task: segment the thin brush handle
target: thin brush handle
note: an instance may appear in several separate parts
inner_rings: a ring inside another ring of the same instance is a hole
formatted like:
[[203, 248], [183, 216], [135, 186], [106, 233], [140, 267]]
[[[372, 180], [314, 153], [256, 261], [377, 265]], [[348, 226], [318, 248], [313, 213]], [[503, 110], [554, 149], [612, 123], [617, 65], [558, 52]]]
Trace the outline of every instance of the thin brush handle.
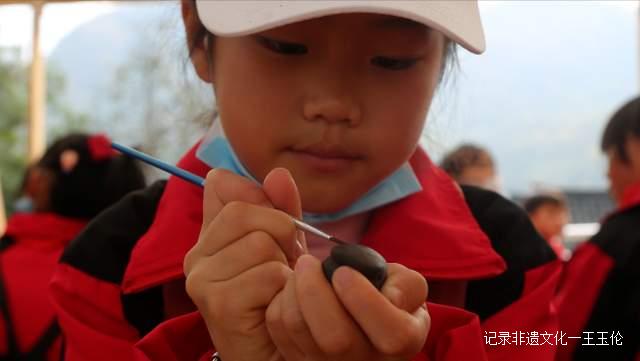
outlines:
[[[111, 143], [112, 148], [124, 154], [135, 158], [180, 178], [203, 188], [205, 184], [205, 179], [178, 167], [171, 165], [137, 150], [114, 142]], [[337, 243], [344, 244], [346, 243], [321, 231], [314, 227], [292, 217], [294, 223], [298, 229], [308, 232], [328, 240]]]
[[297, 228], [323, 238], [332, 242], [340, 244], [347, 244], [346, 242], [342, 241], [337, 238], [325, 233], [322, 231], [303, 222], [296, 219], [292, 218]]
[[184, 180], [192, 183], [201, 187], [204, 187], [205, 182], [204, 178], [198, 176], [192, 173], [177, 167], [171, 165], [137, 150], [114, 142], [112, 142], [112, 148], [117, 150], [122, 153], [142, 161], [155, 167], [165, 171]]

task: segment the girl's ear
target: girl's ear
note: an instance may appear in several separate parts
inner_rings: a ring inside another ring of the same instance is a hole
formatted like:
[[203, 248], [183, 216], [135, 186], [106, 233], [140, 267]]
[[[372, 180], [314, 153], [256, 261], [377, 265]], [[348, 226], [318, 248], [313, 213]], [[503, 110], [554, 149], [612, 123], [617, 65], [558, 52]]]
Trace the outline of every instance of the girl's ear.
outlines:
[[204, 34], [203, 26], [199, 20], [196, 7], [195, 0], [182, 0], [181, 5], [182, 15], [185, 28], [186, 37], [191, 61], [199, 78], [208, 83], [212, 83], [208, 52], [212, 50], [207, 46], [207, 36], [202, 36]]

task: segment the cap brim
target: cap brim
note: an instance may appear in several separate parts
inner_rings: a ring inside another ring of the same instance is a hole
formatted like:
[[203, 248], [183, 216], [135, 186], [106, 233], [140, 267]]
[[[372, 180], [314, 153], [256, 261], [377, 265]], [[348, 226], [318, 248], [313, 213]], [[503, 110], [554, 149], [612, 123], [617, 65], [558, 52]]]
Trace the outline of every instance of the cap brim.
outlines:
[[395, 16], [412, 20], [439, 31], [449, 38], [473, 53], [480, 54], [485, 50], [485, 38], [476, 1], [414, 1], [383, 0], [371, 1], [356, 1], [336, 0], [332, 1], [310, 0], [271, 1], [267, 0], [246, 1], [230, 0], [197, 0], [197, 7], [200, 19], [207, 30], [218, 36], [242, 36], [293, 23], [325, 16], [349, 13], [371, 13]]

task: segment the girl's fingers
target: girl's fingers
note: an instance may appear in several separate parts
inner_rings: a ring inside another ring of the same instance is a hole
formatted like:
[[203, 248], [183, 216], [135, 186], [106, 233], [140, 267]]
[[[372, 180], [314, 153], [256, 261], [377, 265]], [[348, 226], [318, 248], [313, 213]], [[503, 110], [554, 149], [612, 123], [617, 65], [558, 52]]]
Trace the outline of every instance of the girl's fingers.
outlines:
[[213, 255], [203, 257], [192, 267], [191, 272], [196, 272], [201, 269], [208, 275], [208, 282], [219, 282], [228, 280], [252, 268], [261, 264], [273, 261], [280, 262], [285, 265], [289, 264], [282, 250], [276, 241], [267, 233], [263, 231], [254, 231], [227, 246]]
[[308, 357], [317, 360], [322, 353], [316, 343], [312, 335], [305, 319], [300, 309], [297, 297], [296, 286], [296, 276], [294, 273], [285, 286], [283, 293], [281, 316], [281, 320], [288, 335], [302, 352]]
[[[263, 189], [274, 208], [281, 210], [290, 215], [298, 219], [302, 219], [302, 210], [300, 196], [295, 182], [292, 176], [288, 170], [284, 168], [274, 168], [265, 178], [263, 184]], [[304, 232], [298, 230], [298, 240], [303, 248], [307, 250]]]
[[342, 355], [360, 350], [366, 345], [366, 341], [358, 326], [352, 319], [337, 297], [329, 283], [326, 279], [322, 270], [320, 261], [309, 255], [304, 255], [298, 259], [295, 270], [295, 290], [301, 313], [302, 313], [315, 342], [323, 353], [329, 355]]
[[[270, 336], [277, 348], [280, 355], [286, 360], [304, 360], [304, 355], [290, 336], [285, 327], [282, 317], [282, 312], [285, 308], [283, 304], [283, 291], [279, 292], [268, 307], [266, 313], [266, 325]], [[291, 282], [291, 277], [290, 277], [287, 283]]]
[[302, 252], [296, 240], [297, 230], [289, 215], [281, 211], [273, 209], [242, 202], [232, 202], [225, 205], [208, 227], [204, 230], [195, 246], [187, 253], [184, 264], [185, 272], [189, 272], [194, 262], [201, 258], [210, 256], [220, 251], [234, 242], [254, 231], [261, 231], [267, 234], [275, 240], [289, 260], [295, 260]]
[[248, 179], [224, 169], [213, 169], [207, 175], [204, 190], [203, 219], [203, 229], [209, 225], [225, 205], [233, 201], [240, 201], [268, 207], [272, 207], [270, 201], [259, 185]]
[[428, 286], [424, 276], [417, 272], [409, 269], [401, 264], [393, 263], [389, 263], [387, 269], [388, 277], [381, 291], [383, 295], [393, 303], [396, 307], [408, 312], [413, 312], [426, 302], [428, 295]]
[[252, 181], [223, 169], [211, 170], [207, 176], [204, 194], [203, 222], [199, 241], [189, 252], [185, 258], [184, 267], [186, 273], [192, 265], [194, 259], [212, 254], [222, 249], [235, 240], [254, 230], [262, 230], [272, 235], [278, 242], [289, 260], [295, 260], [304, 250], [304, 234], [296, 231], [295, 226], [288, 213], [296, 217], [301, 217], [300, 199], [295, 183], [287, 170], [281, 168], [273, 170], [266, 179], [267, 189], [277, 202], [282, 211], [275, 211], [269, 198], [260, 186]]
[[[209, 282], [207, 268], [199, 268], [187, 276], [186, 283], [187, 292], [198, 306], [199, 310], [205, 315], [205, 319], [224, 326], [226, 322], [238, 322], [237, 314], [247, 314], [247, 311], [258, 313], [264, 313], [266, 308], [276, 295], [284, 286], [292, 271], [289, 267], [279, 262], [274, 261], [261, 264], [242, 273], [230, 280], [221, 282]], [[251, 323], [252, 317], [246, 316], [247, 321]], [[202, 287], [205, 283], [209, 283], [209, 287]], [[250, 325], [249, 329], [256, 326]], [[243, 327], [235, 327], [240, 329]]]
[[301, 203], [299, 193], [295, 182], [289, 171], [284, 168], [274, 168], [265, 178], [263, 184], [263, 190], [272, 205], [277, 209], [279, 209], [299, 219], [302, 215]]
[[[356, 271], [347, 267], [340, 267], [333, 273], [333, 286], [340, 301], [359, 325], [377, 350], [386, 355], [402, 357], [412, 357], [422, 349], [430, 326], [430, 320], [427, 312], [422, 308], [408, 312], [397, 307], [383, 295], [362, 275]], [[407, 300], [413, 300], [414, 296], [407, 296]], [[418, 292], [421, 296], [425, 291], [419, 290]], [[414, 292], [409, 289], [402, 292]]]

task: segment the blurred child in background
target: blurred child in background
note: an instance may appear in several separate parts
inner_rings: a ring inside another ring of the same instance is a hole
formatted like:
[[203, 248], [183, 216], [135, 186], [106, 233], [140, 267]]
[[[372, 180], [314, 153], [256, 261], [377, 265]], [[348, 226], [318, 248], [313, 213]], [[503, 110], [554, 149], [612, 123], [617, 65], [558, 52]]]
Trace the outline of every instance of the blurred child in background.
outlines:
[[559, 348], [557, 361], [580, 360], [640, 361], [640, 96], [628, 102], [614, 114], [607, 124], [602, 137], [601, 149], [608, 157], [608, 172], [611, 194], [618, 207], [603, 220], [599, 232], [576, 250], [564, 273], [557, 299], [562, 330], [570, 336], [580, 336], [581, 340], [571, 339], [567, 346]]
[[64, 248], [87, 224], [89, 220], [130, 192], [145, 187], [145, 180], [139, 165], [130, 159], [113, 153], [108, 139], [101, 135], [71, 134], [56, 140], [46, 151], [42, 158], [25, 173], [21, 205], [8, 221], [7, 229], [0, 241], [0, 360], [59, 360], [61, 356], [60, 330], [49, 298], [48, 287], [53, 271]]
[[564, 239], [563, 229], [569, 223], [570, 217], [569, 210], [563, 197], [551, 194], [541, 194], [530, 197], [525, 201], [524, 206], [536, 229], [540, 234], [547, 241], [558, 257], [563, 260], [568, 260], [571, 255], [570, 251], [564, 245], [563, 239]]
[[460, 184], [470, 185], [499, 192], [501, 191], [501, 187], [497, 171], [497, 167], [491, 155], [488, 150], [478, 145], [466, 143], [457, 147], [445, 155], [440, 164], [441, 168], [451, 176], [454, 180]]

